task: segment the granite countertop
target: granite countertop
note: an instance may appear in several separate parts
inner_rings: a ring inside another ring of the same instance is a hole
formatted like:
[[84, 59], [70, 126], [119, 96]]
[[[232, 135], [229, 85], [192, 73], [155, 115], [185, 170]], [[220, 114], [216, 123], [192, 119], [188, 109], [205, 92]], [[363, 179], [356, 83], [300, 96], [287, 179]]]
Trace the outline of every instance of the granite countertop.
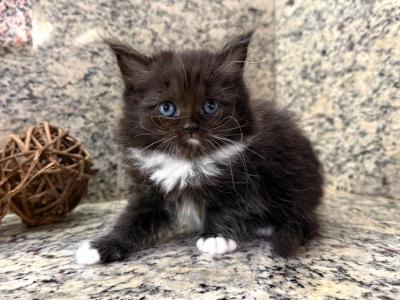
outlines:
[[268, 242], [259, 240], [240, 245], [240, 251], [215, 259], [199, 254], [194, 245], [194, 238], [175, 240], [135, 254], [126, 262], [86, 267], [75, 264], [74, 251], [81, 240], [97, 235], [109, 225], [126, 202], [122, 201], [82, 205], [62, 223], [34, 228], [27, 228], [13, 215], [8, 215], [0, 227], [0, 299], [269, 299], [301, 298], [314, 299], [358, 299], [363, 298], [386, 299], [399, 299], [400, 281], [400, 228], [400, 202], [392, 199], [329, 193], [320, 211], [323, 221], [322, 237], [307, 247], [308, 251], [299, 254], [298, 258], [287, 260], [271, 256], [271, 247]]

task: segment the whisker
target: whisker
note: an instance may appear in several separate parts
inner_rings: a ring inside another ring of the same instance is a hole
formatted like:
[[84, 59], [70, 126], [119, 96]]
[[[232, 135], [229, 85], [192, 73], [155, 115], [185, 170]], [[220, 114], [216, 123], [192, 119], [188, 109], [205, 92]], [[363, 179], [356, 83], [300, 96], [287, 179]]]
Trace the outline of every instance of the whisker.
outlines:
[[240, 126], [234, 127], [227, 129], [222, 129], [214, 132], [220, 132], [231, 131], [242, 128], [247, 127], [247, 125], [250, 123], [246, 123]]
[[[214, 130], [224, 126], [230, 121], [229, 118], [229, 116], [226, 116], [228, 117], [224, 117], [222, 120], [221, 119], [219, 123], [215, 124], [214, 123], [213, 130]], [[224, 122], [224, 120], [226, 120], [227, 118], [228, 120]]]
[[154, 145], [158, 143], [162, 143], [171, 138], [165, 138], [158, 140], [148, 145], [141, 150], [145, 150]]
[[158, 132], [160, 131], [157, 131], [151, 130], [147, 128], [143, 125], [142, 121], [139, 122], [140, 128], [141, 128], [146, 131], [151, 133]]
[[135, 138], [139, 136], [147, 135], [151, 136], [156, 135], [165, 135], [165, 133], [161, 132], [154, 132], [150, 133], [141, 133], [134, 136], [134, 138]]
[[[168, 131], [168, 126], [166, 126], [162, 121], [161, 122], [162, 118], [160, 118], [157, 116], [152, 116], [150, 117], [154, 125], [159, 129], [163, 131]], [[160, 120], [161, 124], [162, 122], [161, 126], [155, 121], [154, 120], [155, 118], [159, 118], [157, 119]]]
[[[225, 138], [221, 136], [219, 136], [212, 134], [208, 134], [217, 139], [220, 139], [232, 144], [236, 143], [236, 142], [229, 139]], [[251, 152], [264, 159], [267, 159], [264, 156], [258, 153], [254, 150], [249, 147], [248, 145], [242, 144], [247, 150]]]

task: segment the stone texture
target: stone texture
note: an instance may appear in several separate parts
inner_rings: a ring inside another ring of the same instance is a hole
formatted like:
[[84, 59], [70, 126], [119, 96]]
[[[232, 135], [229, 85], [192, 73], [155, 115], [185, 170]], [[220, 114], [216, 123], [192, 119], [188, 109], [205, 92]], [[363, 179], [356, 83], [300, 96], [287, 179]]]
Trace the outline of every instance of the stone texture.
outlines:
[[293, 1], [277, 1], [275, 9], [276, 21], [275, 28], [276, 50], [276, 101], [297, 113], [301, 123], [309, 134], [319, 150], [330, 182], [338, 189], [361, 194], [382, 195], [398, 199], [400, 191], [400, 148], [399, 144], [400, 130], [400, 18], [400, 7], [396, 1], [327, 0], [329, 1], [295, 0]]
[[92, 154], [99, 173], [90, 185], [87, 201], [102, 201], [120, 199], [124, 189], [124, 167], [118, 150], [113, 141], [113, 132], [120, 104], [122, 85], [114, 58], [109, 50], [100, 40], [99, 36], [113, 36], [130, 43], [139, 49], [148, 52], [161, 48], [195, 48], [206, 47], [212, 49], [219, 47], [231, 37], [253, 28], [258, 28], [250, 50], [249, 64], [246, 70], [246, 76], [255, 96], [272, 99], [273, 85], [272, 67], [273, 57], [273, 34], [272, 1], [257, 0], [249, 2], [237, 0], [208, 1], [107, 1], [73, 0], [53, 1], [43, 0], [33, 2], [33, 48], [17, 49], [0, 49], [0, 137], [12, 132], [22, 132], [25, 128], [44, 120], [67, 129], [85, 145]]
[[104, 232], [113, 222], [126, 202], [120, 201], [82, 205], [62, 223], [35, 228], [27, 228], [13, 215], [7, 216], [0, 228], [0, 299], [219, 299], [399, 299], [399, 273], [400, 225], [397, 218], [400, 213], [400, 202], [390, 199], [329, 192], [325, 204], [319, 208], [323, 227], [320, 239], [308, 245], [306, 251], [301, 251], [297, 257], [286, 260], [272, 255], [270, 242], [259, 240], [240, 244], [237, 252], [215, 259], [199, 253], [195, 246], [195, 237], [174, 240], [134, 254], [125, 262], [86, 267], [75, 264], [74, 252], [82, 240], [92, 238]]

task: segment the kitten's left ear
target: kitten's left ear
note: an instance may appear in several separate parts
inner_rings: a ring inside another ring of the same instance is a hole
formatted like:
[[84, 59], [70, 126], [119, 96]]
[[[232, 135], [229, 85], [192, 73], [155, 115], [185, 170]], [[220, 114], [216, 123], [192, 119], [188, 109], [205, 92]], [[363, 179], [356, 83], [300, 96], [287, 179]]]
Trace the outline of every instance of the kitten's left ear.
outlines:
[[250, 43], [254, 30], [252, 30], [235, 38], [225, 45], [219, 55], [226, 62], [231, 62], [233, 67], [238, 68], [241, 72], [244, 66], [247, 55], [248, 47]]

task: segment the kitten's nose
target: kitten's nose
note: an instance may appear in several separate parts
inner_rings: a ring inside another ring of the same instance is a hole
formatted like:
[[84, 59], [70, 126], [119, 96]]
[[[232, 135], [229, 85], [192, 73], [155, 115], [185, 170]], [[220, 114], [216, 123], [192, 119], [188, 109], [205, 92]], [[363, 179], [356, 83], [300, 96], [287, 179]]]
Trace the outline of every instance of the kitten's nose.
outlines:
[[194, 133], [199, 130], [200, 126], [196, 123], [192, 121], [189, 122], [183, 125], [183, 129], [187, 132], [191, 134]]

